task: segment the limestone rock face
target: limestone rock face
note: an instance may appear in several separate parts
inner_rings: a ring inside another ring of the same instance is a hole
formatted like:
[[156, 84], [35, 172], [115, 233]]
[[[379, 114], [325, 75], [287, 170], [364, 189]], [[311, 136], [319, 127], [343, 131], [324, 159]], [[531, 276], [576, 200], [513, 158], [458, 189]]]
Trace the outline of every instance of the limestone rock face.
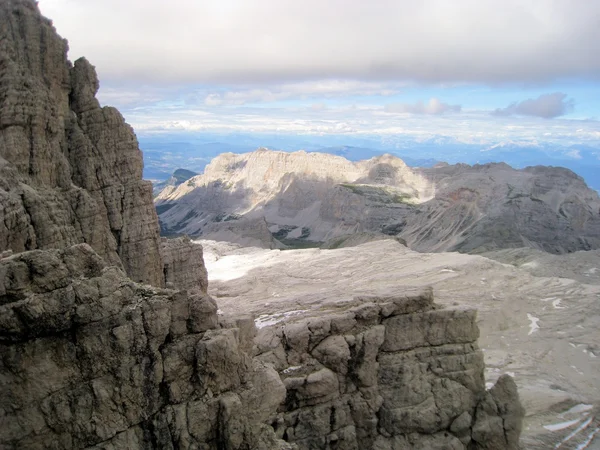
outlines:
[[505, 248], [531, 247], [556, 254], [600, 248], [600, 199], [597, 193], [587, 187], [582, 179], [567, 169], [541, 166], [516, 170], [503, 163], [470, 166], [463, 164], [438, 166], [426, 169], [410, 169], [397, 157], [386, 155], [355, 163], [333, 155], [301, 152], [285, 153], [261, 149], [244, 155], [223, 154], [217, 157], [206, 168], [206, 172], [175, 188], [165, 189], [156, 199], [162, 227], [167, 232], [184, 232], [210, 239], [240, 242], [248, 230], [241, 226], [235, 230], [241, 237], [219, 236], [215, 229], [232, 229], [232, 223], [248, 218], [264, 218], [273, 236], [285, 244], [318, 246], [323, 243], [328, 248], [350, 235], [374, 235], [393, 236], [404, 240], [410, 248], [420, 251], [457, 251], [475, 253]]
[[81, 242], [86, 242], [111, 264], [121, 265], [134, 280], [161, 286], [164, 282], [159, 251], [159, 232], [150, 183], [141, 180], [143, 162], [135, 135], [116, 109], [108, 107], [101, 108], [95, 97], [99, 84], [94, 68], [83, 58], [72, 64], [66, 59], [67, 43], [57, 35], [50, 21], [40, 15], [35, 2], [30, 0], [11, 0], [0, 3], [0, 180], [0, 251], [11, 250], [18, 252], [35, 249], [63, 248]]
[[323, 240], [362, 230], [362, 223], [370, 219], [367, 212], [372, 202], [383, 202], [397, 209], [425, 201], [433, 196], [433, 184], [410, 168], [398, 158], [387, 155], [355, 163], [338, 156], [300, 151], [289, 153], [260, 149], [252, 153], [237, 155], [227, 153], [219, 155], [205, 168], [205, 172], [176, 187], [167, 187], [156, 198], [163, 230], [167, 232], [183, 232], [193, 235], [212, 233], [211, 239], [215, 239], [215, 229], [231, 227], [230, 223], [245, 218], [249, 219], [264, 218], [276, 238]]
[[172, 239], [161, 238], [161, 253], [164, 277], [167, 287], [207, 293], [208, 283], [207, 271], [204, 264], [202, 245], [193, 242], [187, 237]]
[[[263, 422], [285, 398], [285, 389], [277, 374], [242, 351], [237, 329], [218, 329], [216, 304], [203, 293], [191, 294], [140, 285], [128, 279], [120, 268], [108, 265], [85, 243], [61, 250], [35, 250], [14, 255], [0, 260], [0, 371], [3, 389], [0, 394], [0, 447], [37, 449], [52, 448], [140, 449], [185, 448], [254, 448], [258, 449], [291, 448], [276, 438]], [[268, 408], [256, 417], [248, 408], [262, 402]], [[266, 390], [253, 389], [254, 384], [261, 386]]]
[[218, 319], [216, 303], [207, 295], [154, 288], [131, 281], [120, 268], [108, 264], [86, 243], [59, 250], [35, 250], [0, 258], [0, 357], [3, 388], [0, 394], [0, 448], [189, 449], [394, 449], [398, 448], [517, 449], [523, 413], [513, 381], [502, 377], [491, 391], [485, 391], [482, 354], [476, 343], [479, 333], [472, 309], [444, 310], [434, 304], [431, 290], [396, 295], [362, 296], [314, 315], [308, 312], [256, 331], [253, 319]]
[[[408, 449], [419, 448], [462, 449], [494, 448], [517, 449], [521, 423], [524, 415], [513, 380], [502, 378], [490, 392], [485, 391], [483, 375], [483, 356], [476, 343], [479, 331], [475, 323], [476, 315], [472, 310], [437, 310], [430, 289], [423, 292], [404, 295], [361, 296], [344, 305], [337, 304], [333, 311], [321, 311], [318, 316], [307, 315], [282, 322], [279, 326], [260, 329], [257, 337], [258, 359], [278, 370], [287, 390], [286, 398], [274, 427], [278, 435], [304, 449]], [[491, 422], [493, 430], [484, 434]]]

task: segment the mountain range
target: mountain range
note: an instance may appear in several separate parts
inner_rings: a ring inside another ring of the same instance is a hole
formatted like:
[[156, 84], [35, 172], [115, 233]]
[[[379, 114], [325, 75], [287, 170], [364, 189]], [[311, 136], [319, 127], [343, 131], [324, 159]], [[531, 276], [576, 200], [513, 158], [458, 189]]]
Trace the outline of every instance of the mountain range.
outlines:
[[595, 191], [588, 188], [582, 178], [565, 168], [534, 166], [519, 170], [502, 163], [469, 166], [465, 164], [450, 165], [441, 163], [429, 168], [412, 168], [393, 155], [384, 155], [357, 162], [329, 154], [300, 152], [289, 153], [260, 149], [254, 152], [238, 155], [230, 153], [219, 155], [206, 167], [205, 172], [176, 187], [166, 187], [155, 199], [163, 233], [172, 234], [182, 233], [218, 239], [224, 232], [231, 241], [233, 234], [242, 237], [249, 232], [265, 246], [274, 246], [273, 238], [287, 245], [317, 246], [356, 233], [377, 233], [398, 237], [417, 251], [446, 251], [479, 252], [502, 248], [531, 247], [556, 254], [600, 247], [600, 199]]
[[[598, 432], [598, 322], [597, 251], [545, 257], [530, 249], [506, 249], [485, 253], [501, 261], [524, 262], [519, 268], [481, 256], [452, 253], [418, 253], [401, 244], [448, 247], [468, 244], [478, 250], [503, 247], [482, 238], [502, 213], [515, 214], [498, 229], [511, 231], [505, 240], [557, 252], [596, 245], [598, 198], [578, 176], [565, 169], [532, 167], [519, 172], [503, 164], [445, 166], [415, 170], [391, 154], [356, 163], [335, 155], [259, 151], [244, 155], [222, 154], [208, 165], [203, 175], [178, 172], [157, 201], [162, 216], [170, 212], [176, 228], [213, 227], [214, 233], [245, 234], [277, 244], [278, 238], [313, 243], [337, 234], [364, 227], [379, 231], [352, 235], [379, 240], [350, 248], [279, 251], [205, 243], [206, 249], [186, 237], [161, 239], [151, 184], [143, 179], [143, 159], [135, 133], [116, 108], [101, 106], [96, 97], [100, 83], [94, 66], [85, 58], [68, 61], [68, 45], [32, 0], [2, 0], [0, 12], [0, 449], [156, 450], [161, 449], [252, 450], [454, 449], [459, 450], [575, 449], [594, 448]], [[186, 210], [196, 199], [213, 209]], [[307, 219], [299, 229], [285, 223]], [[517, 390], [523, 390], [528, 417]], [[420, 225], [436, 223], [421, 233]]]
[[429, 167], [441, 161], [451, 164], [465, 163], [470, 165], [503, 162], [517, 169], [538, 165], [566, 167], [581, 176], [591, 188], [600, 191], [600, 146], [569, 143], [560, 143], [523, 142], [510, 140], [484, 143], [463, 142], [452, 138], [425, 138], [419, 139], [397, 136], [356, 136], [352, 135], [330, 136], [254, 134], [181, 133], [141, 134], [140, 145], [145, 155], [145, 178], [159, 181], [167, 179], [175, 169], [182, 167], [201, 173], [210, 160], [220, 154], [229, 152], [238, 154], [250, 152], [260, 147], [288, 151], [301, 150], [334, 154], [355, 161], [368, 159], [388, 153], [399, 157], [410, 167]]

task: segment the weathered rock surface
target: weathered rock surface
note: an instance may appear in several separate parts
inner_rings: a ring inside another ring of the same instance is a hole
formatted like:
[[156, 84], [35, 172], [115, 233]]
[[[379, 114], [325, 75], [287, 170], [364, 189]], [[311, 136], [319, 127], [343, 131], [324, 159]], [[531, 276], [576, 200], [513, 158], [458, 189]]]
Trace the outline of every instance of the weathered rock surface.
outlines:
[[[381, 448], [482, 448], [480, 441], [510, 449], [517, 446], [522, 414], [515, 388], [506, 379], [488, 393], [483, 382], [483, 357], [476, 344], [478, 333], [473, 309], [442, 310], [433, 304], [431, 292], [357, 297], [350, 302], [338, 301], [315, 314], [306, 312], [257, 331], [252, 315], [219, 316], [216, 302], [208, 295], [202, 248], [185, 238], [161, 241], [149, 183], [141, 181], [142, 160], [135, 136], [116, 109], [100, 106], [95, 98], [99, 84], [93, 67], [83, 58], [71, 65], [66, 58], [66, 42], [57, 36], [49, 21], [41, 17], [33, 0], [0, 1], [0, 447], [10, 449], [225, 449], [229, 450]], [[365, 183], [398, 176], [379, 164], [366, 175]], [[408, 171], [402, 182], [407, 186], [424, 181]], [[180, 291], [161, 288], [165, 285], [185, 288]]]
[[499, 412], [481, 419], [476, 414], [491, 394], [486, 392], [483, 376], [483, 357], [476, 344], [479, 332], [475, 323], [476, 315], [473, 310], [436, 310], [430, 290], [422, 293], [403, 295], [361, 296], [314, 315], [307, 312], [283, 321], [278, 325], [260, 329], [257, 337], [258, 359], [278, 370], [287, 390], [275, 428], [277, 434], [303, 448], [385, 449], [412, 448], [471, 448], [517, 448], [523, 411], [512, 379], [503, 379], [510, 400], [505, 413], [509, 421], [513, 419], [516, 433], [494, 436], [482, 443], [475, 442], [473, 433], [491, 421], [502, 423], [503, 418]]
[[81, 448], [111, 449], [216, 448], [287, 448], [264, 423], [267, 417], [253, 414], [253, 407], [263, 401], [272, 407], [285, 399], [285, 389], [273, 370], [255, 361], [241, 350], [238, 329], [218, 329], [216, 304], [208, 295], [199, 293], [193, 295], [135, 284], [117, 267], [108, 265], [85, 243], [62, 250], [24, 252], [0, 260], [0, 375], [3, 383], [0, 398], [0, 447], [8, 449]]
[[88, 243], [111, 264], [122, 265], [131, 279], [159, 286], [164, 284], [159, 248], [159, 230], [153, 205], [151, 184], [141, 180], [143, 161], [134, 133], [116, 109], [100, 106], [95, 97], [99, 84], [94, 68], [83, 58], [72, 64], [66, 59], [67, 43], [57, 35], [50, 21], [41, 16], [33, 0], [8, 0], [0, 3], [0, 204], [0, 251], [61, 248], [83, 242]]
[[[367, 232], [399, 237], [411, 248], [420, 251], [443, 251], [480, 252], [505, 248], [530, 247], [553, 253], [561, 253], [600, 248], [600, 199], [597, 193], [587, 187], [582, 179], [567, 169], [539, 166], [516, 171], [504, 163], [469, 166], [440, 164], [430, 169], [410, 169], [397, 157], [387, 155], [355, 163], [333, 155], [306, 152], [284, 153], [261, 149], [244, 155], [223, 154], [217, 157], [206, 168], [206, 172], [175, 188], [166, 188], [156, 199], [164, 232], [184, 232], [206, 238], [239, 242], [240, 238], [214, 234], [215, 228], [232, 226], [224, 220], [235, 222], [246, 217], [265, 218], [274, 237], [289, 245], [316, 246], [325, 241], [332, 242], [347, 235]], [[243, 238], [247, 229], [239, 227], [238, 231]]]
[[0, 394], [1, 448], [85, 448], [108, 449], [130, 448], [283, 449], [295, 444], [299, 449], [362, 448], [410, 448], [470, 448], [517, 448], [522, 412], [513, 382], [502, 379], [495, 389], [486, 393], [483, 376], [483, 357], [476, 344], [479, 333], [474, 310], [440, 310], [434, 305], [431, 290], [415, 294], [357, 297], [350, 302], [338, 303], [316, 315], [307, 313], [256, 331], [252, 319], [218, 320], [216, 304], [209, 296], [148, 287], [130, 281], [118, 267], [107, 265], [86, 243], [60, 250], [23, 252], [0, 260], [0, 355], [3, 389]]
[[187, 236], [173, 239], [161, 238], [161, 253], [165, 283], [167, 287], [207, 293], [208, 283], [207, 272], [204, 264], [202, 246], [193, 242]]
[[[594, 441], [587, 448], [596, 449], [600, 444], [600, 345], [600, 253], [596, 251], [551, 255], [530, 249], [503, 251], [504, 260], [515, 264], [503, 264], [481, 256], [452, 253], [423, 253], [412, 251], [392, 239], [332, 250], [308, 249], [287, 251], [241, 248], [229, 243], [202, 241], [209, 275], [209, 291], [225, 314], [254, 314], [259, 327], [278, 323], [310, 312], [315, 315], [333, 305], [352, 301], [352, 297], [382, 296], [383, 292], [393, 293], [433, 286], [436, 302], [448, 308], [476, 308], [478, 312], [477, 324], [481, 331], [478, 343], [484, 354], [486, 386], [490, 388], [504, 373], [514, 378], [526, 413], [520, 445], [526, 450], [556, 448], [572, 450], [585, 448], [586, 442]], [[318, 351], [337, 365], [342, 356], [334, 358], [329, 345]], [[534, 259], [522, 264], [509, 258], [512, 253], [519, 255], [533, 255]], [[422, 340], [426, 335], [419, 331], [413, 338]]]

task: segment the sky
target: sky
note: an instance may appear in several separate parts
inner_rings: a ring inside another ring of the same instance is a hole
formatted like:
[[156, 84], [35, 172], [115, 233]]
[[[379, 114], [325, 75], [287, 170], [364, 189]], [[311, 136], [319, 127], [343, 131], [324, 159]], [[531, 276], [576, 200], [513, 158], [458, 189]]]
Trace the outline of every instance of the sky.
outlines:
[[417, 139], [450, 138], [463, 142], [489, 144], [505, 142], [584, 144], [600, 148], [600, 0], [233, 0], [38, 0], [41, 11], [69, 41], [71, 61], [84, 55], [96, 68], [102, 85], [98, 96], [102, 104], [117, 106], [139, 135], [171, 131], [210, 132], [272, 132], [286, 134], [407, 135]]

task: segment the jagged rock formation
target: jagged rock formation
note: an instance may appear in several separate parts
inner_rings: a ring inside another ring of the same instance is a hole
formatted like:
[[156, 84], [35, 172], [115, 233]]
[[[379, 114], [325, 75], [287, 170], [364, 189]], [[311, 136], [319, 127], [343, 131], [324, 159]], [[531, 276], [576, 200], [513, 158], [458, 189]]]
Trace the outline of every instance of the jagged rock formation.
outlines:
[[164, 290], [134, 283], [117, 267], [108, 265], [85, 243], [62, 250], [25, 252], [0, 260], [0, 347], [2, 390], [0, 397], [0, 447], [7, 449], [92, 448], [99, 449], [228, 448], [287, 449], [262, 422], [266, 418], [253, 409], [259, 402], [263, 408], [275, 407], [284, 397], [284, 388], [274, 370], [252, 361], [240, 348], [240, 335], [236, 329], [217, 329], [217, 305], [205, 294], [188, 295], [183, 292]]
[[517, 449], [523, 411], [517, 401], [516, 386], [510, 377], [501, 378], [494, 389], [486, 393], [483, 377], [483, 357], [476, 344], [479, 334], [473, 310], [435, 310], [431, 290], [418, 294], [379, 296], [359, 296], [342, 308], [337, 304], [335, 310], [299, 319], [288, 319], [282, 327], [261, 329], [257, 337], [259, 360], [272, 365], [279, 371], [286, 388], [286, 399], [275, 427], [278, 434], [302, 448], [388, 449], [433, 448], [492, 448]]
[[[398, 158], [386, 155], [355, 164], [333, 155], [299, 152], [292, 154], [262, 150], [243, 155], [224, 154], [214, 159], [204, 173], [175, 188], [167, 188], [155, 199], [163, 231], [188, 233], [210, 239], [219, 239], [214, 229], [224, 226], [223, 220], [234, 221], [247, 217], [264, 217], [274, 237], [287, 245], [310, 244], [314, 246], [350, 234], [367, 232], [400, 237], [414, 250], [477, 252], [526, 246], [554, 253], [600, 248], [600, 199], [595, 191], [588, 189], [582, 179], [567, 169], [538, 166], [516, 171], [505, 164], [489, 164], [478, 166], [437, 164], [434, 168], [410, 169]], [[250, 229], [239, 226], [241, 236]]]
[[4, 389], [0, 398], [0, 445], [4, 448], [83, 448], [112, 449], [129, 448], [284, 449], [295, 443], [299, 449], [360, 448], [490, 448], [517, 449], [522, 413], [513, 381], [503, 377], [491, 391], [484, 390], [483, 358], [475, 343], [479, 334], [473, 310], [441, 310], [433, 305], [431, 292], [362, 298], [321, 311], [319, 315], [303, 314], [274, 326], [261, 328], [257, 336], [253, 319], [241, 317], [218, 321], [217, 306], [209, 296], [152, 288], [131, 282], [119, 268], [107, 264], [85, 243], [62, 250], [30, 251], [0, 259], [0, 354]]
[[[94, 69], [84, 58], [71, 65], [66, 58], [66, 42], [57, 36], [49, 21], [41, 17], [34, 0], [6, 0], [0, 3], [0, 376], [0, 447], [10, 449], [159, 449], [163, 448], [249, 450], [308, 448], [395, 448], [439, 445], [457, 448], [517, 448], [522, 411], [513, 383], [504, 378], [489, 392], [483, 385], [483, 359], [475, 344], [478, 334], [473, 310], [443, 310], [433, 305], [431, 292], [415, 295], [396, 294], [379, 298], [358, 298], [350, 304], [338, 303], [322, 310], [318, 318], [308, 313], [257, 332], [252, 316], [219, 317], [217, 305], [207, 293], [207, 280], [200, 247], [186, 238], [160, 241], [149, 184], [141, 180], [142, 161], [134, 133], [115, 108], [101, 108], [94, 97], [99, 85]], [[377, 164], [364, 179], [375, 182], [390, 171]], [[423, 180], [408, 173], [403, 188]], [[164, 284], [185, 289], [180, 291], [162, 288]]]
[[112, 264], [122, 265], [133, 280], [160, 286], [164, 284], [159, 252], [159, 231], [153, 205], [151, 184], [141, 180], [143, 161], [134, 133], [116, 109], [108, 107], [101, 108], [95, 97], [99, 84], [94, 68], [83, 58], [72, 64], [66, 59], [67, 43], [57, 35], [50, 21], [40, 15], [35, 2], [28, 0], [12, 0], [0, 2], [0, 203], [0, 251], [10, 249], [16, 252], [35, 249], [63, 248], [81, 242], [88, 243], [104, 258]]

